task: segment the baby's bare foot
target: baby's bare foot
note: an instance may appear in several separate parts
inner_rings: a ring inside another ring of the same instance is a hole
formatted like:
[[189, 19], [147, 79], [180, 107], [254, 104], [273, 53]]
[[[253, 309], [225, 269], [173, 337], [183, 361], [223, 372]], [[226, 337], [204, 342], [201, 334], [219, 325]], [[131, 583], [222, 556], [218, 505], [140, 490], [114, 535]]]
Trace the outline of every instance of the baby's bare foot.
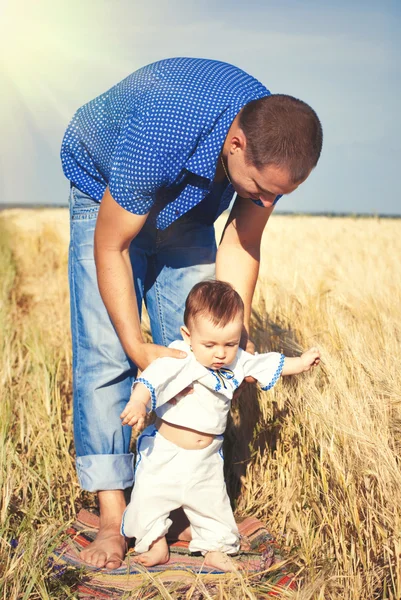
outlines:
[[242, 566], [238, 562], [234, 561], [231, 557], [224, 553], [219, 551], [208, 551], [205, 556], [205, 561], [204, 563], [206, 566], [213, 567], [221, 571], [232, 572], [242, 570]]
[[169, 558], [169, 551], [165, 536], [159, 538], [153, 543], [148, 551], [138, 555], [133, 558], [133, 562], [138, 562], [146, 567], [150, 567], [159, 564], [164, 564], [168, 562]]
[[80, 552], [80, 556], [84, 561], [93, 566], [100, 568], [115, 569], [121, 566], [126, 552], [126, 544], [125, 539], [120, 533], [120, 529], [119, 525], [114, 525], [105, 526], [100, 528], [95, 540], [86, 548]]

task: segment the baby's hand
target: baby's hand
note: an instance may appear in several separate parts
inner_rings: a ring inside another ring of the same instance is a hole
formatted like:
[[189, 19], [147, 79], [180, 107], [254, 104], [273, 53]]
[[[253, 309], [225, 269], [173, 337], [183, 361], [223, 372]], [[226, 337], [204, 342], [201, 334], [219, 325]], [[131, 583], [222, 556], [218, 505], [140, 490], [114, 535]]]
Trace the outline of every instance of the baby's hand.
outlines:
[[317, 366], [320, 362], [320, 353], [317, 347], [312, 347], [301, 355], [301, 359], [303, 367], [304, 372], [309, 371], [313, 366]]
[[131, 398], [127, 404], [124, 410], [121, 414], [120, 417], [122, 421], [122, 425], [129, 425], [132, 427], [136, 424], [136, 430], [139, 431], [143, 429], [145, 424], [146, 410], [146, 405], [141, 401], [137, 399]]

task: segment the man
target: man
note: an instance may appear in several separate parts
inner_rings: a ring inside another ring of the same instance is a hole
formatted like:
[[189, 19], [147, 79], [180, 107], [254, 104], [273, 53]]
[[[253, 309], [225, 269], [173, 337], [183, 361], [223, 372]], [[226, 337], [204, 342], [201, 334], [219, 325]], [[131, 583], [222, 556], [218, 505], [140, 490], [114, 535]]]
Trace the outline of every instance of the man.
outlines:
[[[323, 135], [318, 117], [308, 105], [289, 96], [273, 95], [259, 82], [233, 65], [202, 59], [179, 58], [164, 60], [140, 69], [102, 95], [80, 108], [67, 129], [61, 151], [64, 172], [71, 182], [71, 237], [69, 269], [73, 347], [74, 427], [78, 474], [82, 488], [99, 493], [100, 530], [96, 540], [81, 556], [97, 567], [118, 568], [126, 547], [118, 531], [125, 506], [124, 489], [133, 484], [132, 456], [129, 452], [131, 428], [121, 426], [119, 416], [129, 398], [136, 366], [142, 370], [159, 356], [183, 357], [183, 353], [164, 347], [179, 336], [185, 299], [194, 284], [210, 275], [232, 284], [242, 297], [245, 307], [244, 348], [253, 348], [248, 338], [251, 304], [259, 268], [261, 235], [276, 202], [284, 194], [291, 193], [307, 178], [319, 159]], [[216, 254], [213, 222], [230, 204], [234, 192], [238, 193]], [[154, 344], [144, 343], [140, 326], [142, 299], [147, 305]]]

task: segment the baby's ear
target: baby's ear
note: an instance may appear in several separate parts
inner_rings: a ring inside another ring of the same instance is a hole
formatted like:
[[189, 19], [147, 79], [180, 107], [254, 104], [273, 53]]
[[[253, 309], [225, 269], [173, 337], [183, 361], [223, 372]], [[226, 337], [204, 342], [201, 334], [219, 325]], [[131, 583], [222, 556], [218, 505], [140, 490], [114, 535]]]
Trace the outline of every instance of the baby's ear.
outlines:
[[185, 326], [181, 326], [180, 329], [183, 340], [190, 345], [191, 338], [190, 333], [187, 327]]

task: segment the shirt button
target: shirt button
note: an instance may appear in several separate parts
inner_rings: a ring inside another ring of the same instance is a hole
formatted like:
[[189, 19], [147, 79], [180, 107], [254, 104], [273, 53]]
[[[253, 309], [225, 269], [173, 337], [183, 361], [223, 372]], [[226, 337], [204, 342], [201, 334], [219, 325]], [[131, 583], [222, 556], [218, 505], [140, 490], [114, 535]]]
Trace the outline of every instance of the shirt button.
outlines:
[[175, 211], [175, 215], [177, 216], [180, 215], [180, 212], [177, 208]]

